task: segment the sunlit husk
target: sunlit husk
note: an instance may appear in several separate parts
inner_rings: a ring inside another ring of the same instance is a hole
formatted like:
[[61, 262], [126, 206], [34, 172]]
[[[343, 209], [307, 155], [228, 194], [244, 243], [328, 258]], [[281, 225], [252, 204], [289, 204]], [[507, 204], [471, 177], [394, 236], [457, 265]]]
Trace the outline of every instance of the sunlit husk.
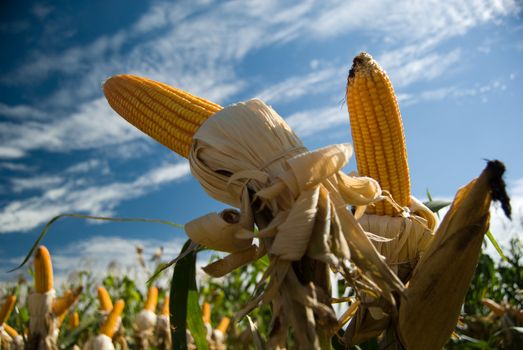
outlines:
[[46, 350], [57, 349], [56, 341], [58, 334], [54, 317], [52, 313], [52, 304], [56, 294], [54, 288], [45, 293], [34, 293], [28, 296], [28, 306], [30, 318], [29, 331], [29, 347], [34, 347], [40, 350]]
[[[382, 259], [353, 215], [345, 209], [347, 205], [364, 206], [383, 199], [378, 183], [370, 178], [349, 177], [340, 171], [353, 154], [350, 145], [333, 145], [312, 152], [308, 151], [284, 121], [269, 107], [260, 100], [252, 100], [224, 108], [203, 124], [196, 133], [189, 157], [192, 173], [213, 198], [240, 208], [239, 222], [243, 223], [241, 233], [234, 234], [234, 239], [246, 239], [246, 247], [255, 235], [246, 228], [254, 226], [252, 215], [248, 210], [255, 199], [271, 216], [256, 235], [261, 238], [261, 249], [269, 252], [271, 264], [262, 282], [270, 278], [264, 294], [245, 307], [238, 316], [242, 315], [260, 302], [279, 304], [273, 308], [275, 323], [283, 327], [272, 333], [271, 344], [279, 344], [288, 325], [294, 329], [299, 347], [320, 346], [318, 334], [329, 334], [337, 328], [337, 321], [328, 301], [328, 276], [326, 263], [343, 273], [356, 288], [384, 296], [393, 304], [392, 291], [402, 292], [403, 285]], [[314, 280], [317, 285], [300, 283], [290, 262], [303, 260], [306, 264], [316, 264]], [[219, 234], [220, 229], [201, 236], [220, 237], [225, 241], [228, 236]], [[366, 274], [355, 274], [346, 267], [352, 264]], [[253, 251], [252, 261], [259, 256]], [[234, 253], [224, 259], [235, 258]]]
[[85, 344], [83, 349], [86, 350], [114, 350], [115, 348], [111, 339], [111, 338], [104, 334], [100, 334], [98, 335], [93, 337]]
[[405, 298], [401, 303], [399, 313], [398, 333], [404, 346], [408, 349], [440, 349], [449, 338], [456, 325], [462, 304], [466, 294], [480, 254], [484, 235], [488, 231], [489, 221], [489, 211], [491, 200], [491, 180], [495, 175], [496, 170], [490, 163], [480, 176], [458, 191], [451, 207], [436, 232], [434, 240], [422, 257], [414, 270]]

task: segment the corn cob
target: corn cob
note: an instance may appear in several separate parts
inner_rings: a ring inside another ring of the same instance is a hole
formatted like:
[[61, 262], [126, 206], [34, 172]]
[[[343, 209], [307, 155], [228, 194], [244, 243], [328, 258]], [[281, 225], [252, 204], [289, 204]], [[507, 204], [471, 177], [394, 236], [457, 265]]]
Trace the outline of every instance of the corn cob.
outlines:
[[161, 314], [164, 315], [169, 316], [170, 312], [170, 307], [169, 302], [170, 304], [169, 294], [166, 294], [163, 305]]
[[50, 254], [48, 250], [45, 246], [40, 246], [37, 250], [34, 260], [34, 272], [35, 288], [37, 293], [45, 293], [53, 289], [53, 272], [51, 258]]
[[112, 338], [117, 329], [120, 317], [123, 311], [125, 304], [123, 300], [119, 299], [115, 304], [101, 328], [100, 333]]
[[80, 295], [82, 288], [80, 287], [74, 291], [68, 290], [65, 292], [63, 297], [56, 298], [53, 302], [52, 309], [53, 314], [59, 317], [65, 315], [66, 311], [70, 308]]
[[186, 92], [152, 80], [131, 75], [116, 75], [107, 80], [104, 85], [104, 93], [111, 107], [125, 119], [139, 129], [167, 147], [184, 157], [188, 156], [192, 142], [192, 137], [204, 121], [223, 108], [214, 103]]
[[[368, 176], [377, 180], [383, 189], [389, 191], [394, 199], [400, 206], [404, 207], [410, 205], [410, 186], [409, 173], [403, 126], [397, 100], [391, 83], [386, 73], [369, 54], [362, 52], [355, 57], [348, 78], [346, 94], [353, 140], [358, 171], [361, 176]], [[368, 213], [382, 215], [393, 215], [396, 210], [390, 204], [383, 201], [368, 209]]]
[[204, 324], [210, 324], [211, 322], [211, 307], [209, 303], [205, 302], [202, 307], [202, 316]]
[[106, 312], [108, 312], [112, 310], [113, 306], [112, 301], [106, 289], [103, 286], [99, 286], [97, 292], [98, 298], [100, 305], [100, 310]]
[[17, 337], [20, 334], [17, 331], [6, 323], [5, 323], [2, 325], [4, 330], [13, 338]]
[[1, 326], [7, 322], [16, 302], [16, 296], [14, 295], [10, 295], [9, 297], [8, 295], [4, 303], [0, 309], [0, 326]]
[[150, 289], [149, 287], [147, 299], [145, 303], [144, 309], [147, 310], [152, 311], [154, 312], [156, 308], [157, 304], [158, 296], [158, 289], [155, 287], [151, 287]]
[[228, 328], [230, 323], [230, 319], [227, 317], [223, 317], [220, 322], [217, 328], [217, 330], [221, 331], [223, 335], [224, 334], [225, 334]]
[[71, 329], [73, 329], [77, 328], [80, 324], [79, 313], [75, 311], [75, 312], [72, 313], [70, 319], [70, 325]]

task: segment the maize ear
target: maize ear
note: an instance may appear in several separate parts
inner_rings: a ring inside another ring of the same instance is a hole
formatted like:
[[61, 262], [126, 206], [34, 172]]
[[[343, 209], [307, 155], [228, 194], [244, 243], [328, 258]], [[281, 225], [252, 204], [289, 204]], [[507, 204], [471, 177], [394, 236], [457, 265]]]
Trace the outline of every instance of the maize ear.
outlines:
[[111, 107], [121, 116], [136, 127], [156, 140], [177, 153], [187, 158], [192, 144], [192, 137], [201, 125], [212, 115], [223, 108], [214, 103], [186, 92], [152, 80], [131, 75], [116, 75], [107, 80], [104, 85], [104, 93]]
[[73, 329], [77, 328], [80, 324], [79, 313], [75, 311], [75, 312], [72, 313], [70, 319], [70, 325], [71, 329]]
[[37, 250], [35, 255], [34, 262], [34, 272], [35, 288], [37, 293], [45, 293], [53, 289], [53, 272], [51, 258], [50, 254], [48, 250], [45, 246], [40, 246]]
[[17, 331], [6, 323], [5, 323], [2, 325], [4, 329], [12, 338], [16, 338], [19, 334]]
[[[393, 198], [400, 206], [404, 207], [410, 205], [410, 185], [407, 155], [403, 126], [397, 100], [391, 83], [386, 73], [369, 54], [362, 52], [355, 57], [348, 78], [346, 94], [353, 140], [358, 171], [361, 176], [368, 176], [377, 180], [382, 188], [390, 192]], [[390, 215], [395, 214], [395, 210], [390, 203], [382, 201], [367, 209], [369, 214]]]
[[14, 295], [10, 295], [9, 297], [8, 295], [4, 303], [0, 309], [0, 326], [1, 326], [7, 322], [14, 307], [16, 302], [16, 296]]
[[101, 328], [100, 333], [112, 338], [118, 327], [120, 317], [122, 313], [125, 306], [125, 302], [120, 298], [115, 304], [113, 308], [107, 317]]
[[166, 294], [163, 305], [161, 314], [164, 315], [169, 316], [170, 312], [170, 307], [169, 302], [170, 304], [169, 294]]
[[211, 322], [211, 306], [209, 303], [205, 302], [202, 307], [202, 316], [204, 324], [210, 324]]
[[223, 335], [224, 334], [225, 334], [228, 328], [230, 323], [230, 319], [227, 317], [223, 317], [220, 322], [217, 328], [217, 330], [221, 331]]
[[147, 310], [152, 311], [154, 312], [156, 308], [158, 299], [158, 289], [155, 287], [151, 287], [150, 289], [149, 287], [147, 299], [145, 303], [144, 309]]
[[106, 289], [102, 286], [100, 286], [99, 288], [98, 286], [97, 294], [100, 305], [100, 310], [106, 312], [108, 312], [112, 310], [113, 306], [112, 301]]
[[65, 292], [63, 297], [56, 298], [53, 302], [52, 307], [52, 313], [58, 317], [65, 315], [66, 311], [70, 308], [80, 295], [82, 288], [80, 287], [74, 291], [68, 290]]

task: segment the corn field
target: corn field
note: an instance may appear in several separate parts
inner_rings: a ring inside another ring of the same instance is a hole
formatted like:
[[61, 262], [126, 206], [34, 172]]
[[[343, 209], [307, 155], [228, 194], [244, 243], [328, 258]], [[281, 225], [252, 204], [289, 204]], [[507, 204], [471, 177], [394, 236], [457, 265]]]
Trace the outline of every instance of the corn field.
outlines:
[[[495, 261], [490, 255], [482, 254], [474, 277], [463, 306], [463, 312], [451, 338], [445, 345], [445, 349], [518, 349], [523, 339], [521, 328], [523, 312], [520, 308], [523, 302], [523, 271], [521, 267], [523, 255], [523, 242], [514, 238], [506, 251], [506, 260]], [[82, 286], [82, 290], [59, 316], [58, 335], [56, 343], [58, 349], [83, 348], [87, 341], [98, 333], [108, 313], [113, 307], [112, 300], [123, 300], [125, 307], [121, 315], [121, 326], [114, 340], [120, 349], [168, 349], [167, 344], [157, 344], [163, 340], [159, 326], [151, 335], [150, 340], [144, 345], [144, 336], [137, 331], [137, 319], [148, 303], [155, 303], [145, 291], [146, 285], [139, 286], [122, 272], [116, 271], [97, 277], [90, 270], [77, 270], [57, 290], [57, 295], [63, 295]], [[210, 337], [223, 320], [234, 315], [237, 309], [250, 300], [252, 290], [263, 273], [266, 262], [259, 261], [252, 266], [240, 268], [223, 279], [205, 279], [200, 282], [198, 297], [202, 312], [200, 316], [207, 330], [206, 338]], [[31, 316], [27, 301], [30, 294], [36, 290], [35, 282], [21, 278], [16, 284], [4, 285], [0, 291], [2, 305], [1, 320], [5, 331], [19, 345], [13, 345], [3, 337], [2, 349], [23, 349], [28, 341], [27, 331]], [[265, 339], [270, 328], [270, 309], [264, 306], [250, 315], [258, 326], [254, 332], [247, 321], [233, 322], [225, 328], [223, 345], [231, 349], [256, 349], [254, 338]], [[165, 303], [168, 298], [168, 285], [163, 283], [162, 287], [157, 288], [157, 304], [152, 310], [158, 318], [165, 314]], [[351, 293], [348, 285], [341, 278], [337, 282], [340, 295], [350, 297]], [[357, 349], [377, 349], [377, 340], [372, 340], [352, 348]], [[340, 331], [332, 340], [333, 349], [344, 349], [338, 339], [344, 331]], [[142, 260], [138, 254], [135, 268], [143, 268]], [[14, 299], [14, 304], [9, 313], [5, 314], [6, 306]], [[29, 275], [34, 276], [35, 270], [28, 268]]]
[[[522, 341], [521, 241], [514, 240], [505, 259], [497, 263], [481, 252], [486, 237], [502, 252], [489, 228], [491, 203], [497, 202], [510, 220], [511, 208], [503, 177], [506, 168], [500, 160], [489, 160], [478, 176], [457, 190], [452, 203], [423, 202], [412, 195], [405, 137], [397, 98], [388, 75], [368, 53], [362, 52], [354, 58], [345, 90], [353, 143], [329, 145], [310, 152], [283, 118], [265, 102], [257, 98], [224, 107], [184, 91], [150, 79], [127, 74], [113, 76], [104, 83], [103, 91], [110, 106], [125, 120], [189, 161], [191, 172], [209, 196], [231, 207], [219, 213], [210, 213], [189, 221], [182, 227], [189, 238], [175, 260], [157, 263], [147, 286], [122, 275], [110, 273], [98, 280], [92, 271], [77, 271], [77, 278], [59, 289], [54, 283], [51, 251], [39, 244], [52, 224], [63, 215], [51, 219], [21, 266], [32, 260], [31, 279], [4, 289], [0, 321], [3, 348], [14, 349], [250, 349], [401, 349], [520, 348]], [[197, 255], [206, 250], [219, 251], [203, 269], [206, 278], [196, 272]], [[357, 173], [347, 174], [342, 170], [352, 157], [356, 157]], [[138, 250], [138, 264], [145, 268], [144, 253]], [[439, 219], [436, 211], [448, 205], [448, 211]]]

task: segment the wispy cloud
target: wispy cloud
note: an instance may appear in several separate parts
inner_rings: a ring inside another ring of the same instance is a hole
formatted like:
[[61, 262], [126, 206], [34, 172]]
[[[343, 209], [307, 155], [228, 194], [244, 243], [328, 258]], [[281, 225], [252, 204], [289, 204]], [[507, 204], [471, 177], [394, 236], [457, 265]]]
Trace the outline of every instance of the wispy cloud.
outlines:
[[127, 182], [115, 182], [103, 185], [90, 184], [75, 178], [67, 179], [44, 176], [17, 182], [18, 186], [23, 189], [31, 188], [44, 190], [41, 195], [19, 200], [12, 201], [0, 210], [0, 233], [29, 230], [49, 220], [60, 213], [71, 212], [81, 212], [96, 215], [113, 215], [116, 207], [123, 201], [139, 197], [167, 183], [180, 180], [190, 174], [188, 162], [184, 161], [173, 165], [167, 164], [151, 170], [133, 181]]
[[486, 102], [488, 99], [490, 94], [502, 92], [508, 89], [508, 81], [511, 80], [510, 75], [509, 78], [499, 78], [482, 85], [477, 84], [473, 86], [448, 86], [435, 89], [421, 91], [413, 93], [405, 93], [398, 96], [398, 98], [401, 104], [407, 106], [426, 101], [437, 101], [449, 98], [456, 99], [461, 99], [475, 97], [480, 97], [482, 102]]
[[346, 110], [340, 106], [330, 107], [320, 109], [304, 111], [293, 114], [287, 118], [285, 120], [300, 137], [305, 137], [339, 125], [344, 124], [348, 127], [348, 118]]
[[[347, 74], [346, 68], [338, 68], [329, 67], [321, 69], [315, 70], [306, 75], [293, 76], [271, 86], [257, 93], [255, 96], [270, 103], [287, 102], [297, 99], [301, 97], [324, 93], [324, 92], [334, 90], [339, 87], [343, 87], [344, 80], [339, 78]], [[342, 84], [332, 84], [337, 80]]]
[[50, 121], [35, 121], [23, 123], [6, 122], [0, 124], [0, 132], [3, 145], [0, 149], [0, 157], [11, 158], [23, 157], [28, 152], [36, 149], [57, 152], [66, 152], [72, 150], [91, 149], [124, 142], [141, 137], [143, 135], [120, 118], [116, 117], [114, 112], [108, 108], [106, 100], [101, 98], [80, 106], [79, 110], [67, 117], [59, 118]]

